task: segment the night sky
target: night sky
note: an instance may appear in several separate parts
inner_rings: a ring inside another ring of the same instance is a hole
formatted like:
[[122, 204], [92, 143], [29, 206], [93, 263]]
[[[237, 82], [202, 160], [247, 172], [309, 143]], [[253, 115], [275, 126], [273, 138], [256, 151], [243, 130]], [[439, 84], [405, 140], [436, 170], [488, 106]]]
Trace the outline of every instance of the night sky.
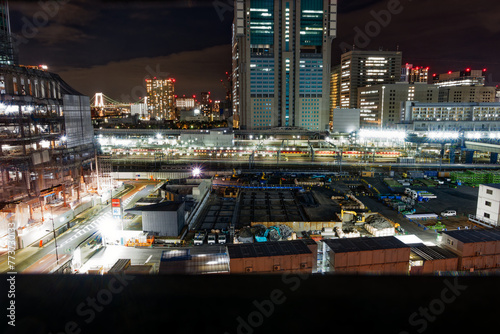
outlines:
[[[91, 97], [98, 91], [120, 102], [135, 101], [145, 93], [144, 79], [148, 77], [176, 77], [176, 94], [198, 95], [203, 91], [211, 91], [215, 98], [224, 98], [225, 91], [220, 82], [231, 69], [231, 46], [232, 0], [187, 1], [140, 1], [61, 0], [60, 8], [42, 8], [38, 2], [10, 1], [11, 25], [19, 47], [20, 64], [30, 65], [47, 64], [52, 72], [59, 73], [71, 86]], [[399, 50], [403, 52], [403, 61], [419, 66], [430, 66], [432, 74], [468, 68], [488, 70], [487, 85], [495, 85], [500, 79], [500, 2], [496, 0], [401, 0], [401, 13], [392, 15], [389, 24], [368, 36], [369, 41], [358, 43], [358, 49], [372, 49]], [[388, 3], [396, 0], [339, 0], [338, 36], [333, 45], [333, 65], [340, 63], [341, 45], [353, 45], [356, 33], [355, 28], [365, 32], [367, 24], [375, 20], [371, 13], [387, 9]]]

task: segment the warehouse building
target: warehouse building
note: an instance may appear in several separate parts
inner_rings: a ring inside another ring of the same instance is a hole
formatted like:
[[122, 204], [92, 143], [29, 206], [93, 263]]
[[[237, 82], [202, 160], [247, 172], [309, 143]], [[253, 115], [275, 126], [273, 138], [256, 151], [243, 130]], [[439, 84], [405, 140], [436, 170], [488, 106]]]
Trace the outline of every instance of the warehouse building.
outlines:
[[423, 244], [411, 244], [410, 263], [410, 271], [411, 275], [431, 275], [446, 272], [457, 271], [459, 257], [455, 253], [437, 246], [427, 246]]
[[410, 247], [391, 235], [390, 237], [368, 238], [338, 239], [323, 239], [323, 272], [346, 273], [351, 273], [397, 274], [406, 275], [409, 271]]
[[266, 242], [254, 244], [231, 244], [227, 246], [229, 257], [229, 266], [231, 274], [242, 274], [251, 273], [268, 274], [299, 273], [312, 273], [313, 267], [316, 259], [313, 253], [306, 243], [300, 240], [292, 241]]
[[158, 236], [175, 237], [179, 236], [185, 224], [185, 202], [162, 202], [157, 204], [132, 208], [126, 211], [134, 214], [138, 214], [142, 215], [142, 221], [143, 231]]
[[472, 272], [477, 270], [484, 271], [500, 271], [500, 229], [494, 228], [495, 229], [477, 230], [465, 230], [447, 231], [443, 232], [442, 237], [441, 245], [459, 255], [458, 271], [468, 271]]

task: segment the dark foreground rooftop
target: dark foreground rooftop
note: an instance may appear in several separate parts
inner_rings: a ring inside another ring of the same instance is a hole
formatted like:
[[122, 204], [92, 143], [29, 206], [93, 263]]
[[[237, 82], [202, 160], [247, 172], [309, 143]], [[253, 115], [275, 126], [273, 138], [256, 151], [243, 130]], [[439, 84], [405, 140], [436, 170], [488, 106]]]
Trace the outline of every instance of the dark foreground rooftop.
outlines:
[[470, 229], [466, 230], [444, 231], [443, 233], [464, 243], [489, 242], [494, 241], [500, 241], [500, 228], [493, 228], [495, 229], [475, 230]]
[[302, 240], [295, 240], [293, 241], [267, 242], [248, 244], [231, 244], [227, 246], [228, 252], [230, 258], [250, 258], [259, 257], [280, 256], [287, 255], [310, 254], [311, 251]]
[[322, 240], [328, 245], [330, 249], [336, 253], [354, 252], [363, 251], [368, 251], [388, 249], [409, 248], [409, 246], [405, 244], [398, 239], [392, 236], [387, 237], [369, 238], [328, 239]]

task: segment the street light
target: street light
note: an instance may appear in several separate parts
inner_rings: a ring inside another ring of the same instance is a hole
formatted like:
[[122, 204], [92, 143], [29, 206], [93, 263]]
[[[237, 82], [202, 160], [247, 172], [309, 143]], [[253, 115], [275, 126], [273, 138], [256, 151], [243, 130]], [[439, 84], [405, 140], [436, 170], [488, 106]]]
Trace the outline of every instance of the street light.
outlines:
[[[52, 206], [51, 209], [51, 217], [52, 225], [53, 229], [52, 230], [54, 235], [55, 249], [56, 257], [56, 261], [57, 265], [59, 264], [58, 257], [57, 242], [55, 228], [53, 216], [52, 210]], [[48, 232], [50, 232], [50, 230], [45, 230]]]

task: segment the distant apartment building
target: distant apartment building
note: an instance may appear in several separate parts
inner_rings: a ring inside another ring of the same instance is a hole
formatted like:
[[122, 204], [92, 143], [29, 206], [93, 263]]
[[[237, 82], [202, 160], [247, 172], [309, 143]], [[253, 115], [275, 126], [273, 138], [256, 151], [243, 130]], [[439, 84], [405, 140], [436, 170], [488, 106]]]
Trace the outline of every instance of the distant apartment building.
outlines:
[[330, 116], [330, 72], [332, 39], [336, 37], [337, 0], [310, 0], [306, 1], [294, 0], [236, 0], [234, 10], [232, 54], [233, 66], [233, 104], [234, 126], [244, 129], [262, 130], [277, 127], [299, 127], [313, 131], [324, 131], [329, 129]]
[[410, 84], [419, 83], [428, 83], [429, 79], [429, 67], [414, 67], [414, 65], [406, 63], [401, 70], [401, 82], [405, 82]]
[[433, 83], [440, 87], [468, 86], [485, 86], [485, 81], [486, 69], [480, 70], [473, 70], [469, 68], [461, 71], [450, 71], [446, 73], [440, 74], [434, 74], [432, 79]]
[[397, 51], [367, 51], [356, 50], [344, 53], [341, 57], [341, 76], [340, 99], [340, 104], [342, 108], [359, 108], [358, 103], [358, 88], [383, 84], [393, 84], [399, 81], [401, 77], [401, 73], [402, 53]]
[[399, 83], [395, 84], [375, 85], [367, 87], [360, 87], [358, 90], [358, 104], [361, 111], [360, 115], [361, 119], [361, 127], [368, 128], [393, 127], [401, 121], [401, 111], [406, 101], [414, 101], [434, 103], [438, 102], [439, 92], [439, 88], [434, 85], [422, 83], [417, 84]]
[[195, 108], [196, 104], [195, 98], [191, 97], [187, 97], [183, 96], [184, 97], [176, 97], [176, 108], [179, 110], [190, 110]]
[[453, 86], [451, 87], [439, 87], [439, 102], [466, 103], [471, 102], [486, 103], [495, 102], [496, 87], [478, 86]]
[[148, 109], [151, 120], [176, 120], [174, 87], [175, 83], [175, 79], [160, 79], [155, 78], [151, 79], [146, 79]]

